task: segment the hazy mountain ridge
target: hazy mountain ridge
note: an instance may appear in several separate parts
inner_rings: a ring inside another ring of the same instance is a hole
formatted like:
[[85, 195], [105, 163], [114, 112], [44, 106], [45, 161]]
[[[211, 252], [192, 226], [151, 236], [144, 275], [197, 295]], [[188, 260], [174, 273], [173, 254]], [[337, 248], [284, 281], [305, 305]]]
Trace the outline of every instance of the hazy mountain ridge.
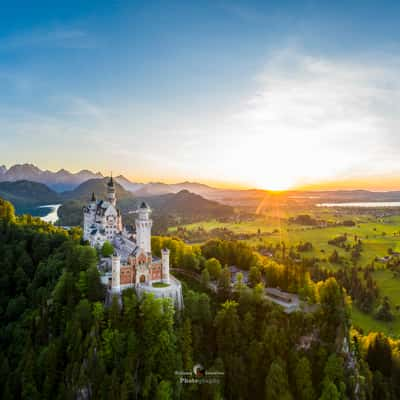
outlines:
[[32, 164], [26, 163], [24, 164], [16, 164], [8, 168], [4, 166], [0, 166], [0, 181], [14, 182], [24, 180], [46, 184], [50, 188], [58, 192], [72, 189], [81, 183], [89, 179], [98, 178], [96, 179], [104, 178], [102, 174], [98, 172], [97, 173], [87, 170], [82, 170], [76, 173], [72, 173], [65, 169], [61, 169], [57, 172], [53, 172], [48, 170], [43, 170]]
[[[63, 168], [55, 172], [41, 169], [35, 165], [30, 163], [16, 164], [8, 168], [4, 165], [0, 165], [0, 182], [8, 181], [13, 182], [24, 180], [46, 184], [50, 188], [58, 192], [70, 191], [73, 190], [81, 184], [91, 179], [102, 179], [105, 177], [99, 172], [94, 172], [86, 169], [73, 173]], [[159, 182], [153, 182], [145, 183], [132, 181], [122, 175], [118, 175], [115, 179], [125, 190], [135, 193], [138, 196], [149, 196], [160, 195], [170, 193], [176, 193], [182, 190], [187, 190], [202, 195], [207, 195], [221, 190], [202, 184], [188, 181], [174, 184], [170, 184]]]
[[[388, 201], [400, 201], [400, 191], [375, 192], [367, 190], [294, 190], [278, 193], [260, 189], [224, 189], [212, 187], [205, 184], [188, 181], [170, 184], [161, 182], [153, 182], [145, 183], [132, 181], [122, 175], [118, 175], [115, 180], [119, 185], [118, 189], [124, 197], [128, 192], [139, 198], [146, 198], [174, 193], [178, 193], [184, 189], [210, 200], [236, 207], [243, 207], [256, 209], [261, 202], [268, 204], [277, 200], [284, 202], [292, 202], [314, 204], [320, 202]], [[82, 193], [69, 194], [66, 192], [72, 192], [87, 181], [107, 179], [99, 172], [95, 173], [89, 170], [82, 170], [76, 173], [72, 173], [64, 168], [54, 172], [42, 170], [33, 164], [15, 164], [8, 169], [4, 165], [0, 167], [0, 182], [8, 181], [13, 182], [24, 180], [42, 183], [59, 193], [65, 198], [76, 196], [82, 199], [86, 194], [86, 189], [90, 190], [92, 184], [81, 187]]]

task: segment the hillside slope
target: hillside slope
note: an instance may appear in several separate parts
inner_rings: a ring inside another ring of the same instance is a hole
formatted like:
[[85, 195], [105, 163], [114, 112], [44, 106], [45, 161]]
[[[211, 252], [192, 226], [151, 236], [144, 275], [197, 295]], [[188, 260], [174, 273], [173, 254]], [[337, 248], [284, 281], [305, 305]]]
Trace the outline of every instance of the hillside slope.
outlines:
[[47, 204], [59, 203], [62, 200], [59, 194], [49, 188], [45, 184], [24, 180], [13, 182], [0, 182], [0, 197], [12, 202], [18, 213], [20, 211], [26, 208]]
[[[107, 185], [109, 177], [101, 179], [90, 179], [82, 183], [74, 189], [70, 191], [63, 192], [61, 195], [63, 199], [68, 200], [78, 200], [87, 203], [91, 197], [91, 195], [94, 191], [96, 197], [103, 199], [107, 198]], [[134, 198], [133, 194], [123, 188], [119, 183], [114, 181], [116, 189], [116, 194], [118, 199], [132, 199]]]

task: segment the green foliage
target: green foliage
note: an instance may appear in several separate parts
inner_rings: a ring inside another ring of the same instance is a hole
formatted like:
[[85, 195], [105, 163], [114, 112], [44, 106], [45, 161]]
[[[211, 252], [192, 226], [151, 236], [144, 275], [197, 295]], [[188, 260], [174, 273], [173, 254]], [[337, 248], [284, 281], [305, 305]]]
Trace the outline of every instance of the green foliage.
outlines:
[[321, 306], [319, 312], [323, 326], [322, 335], [324, 339], [332, 343], [335, 341], [339, 332], [340, 328], [345, 329], [347, 328], [350, 310], [347, 297], [345, 295], [344, 290], [340, 287], [335, 278], [330, 278], [325, 281], [319, 282], [317, 286], [319, 297], [319, 301]]
[[222, 271], [218, 281], [218, 294], [221, 300], [224, 300], [229, 297], [230, 292], [231, 288], [231, 278], [230, 271], [227, 266], [222, 269]]
[[395, 318], [394, 317], [392, 313], [391, 308], [389, 301], [389, 299], [385, 296], [382, 301], [376, 312], [375, 317], [376, 319], [386, 321], [391, 321]]
[[210, 274], [207, 268], [204, 268], [201, 274], [201, 283], [204, 288], [208, 288], [208, 286], [210, 282]]
[[[197, 285], [197, 292], [184, 285], [184, 309], [177, 313], [169, 299], [156, 299], [150, 294], [138, 299], [133, 289], [124, 290], [121, 298], [114, 297], [104, 305], [105, 294], [97, 268], [97, 254], [92, 248], [80, 244], [79, 231], [68, 232], [29, 217], [9, 218], [10, 212], [3, 212], [0, 222], [0, 362], [0, 397], [6, 399], [67, 399], [90, 393], [90, 398], [99, 399], [244, 399], [248, 398], [285, 399], [341, 399], [351, 395], [353, 387], [342, 356], [336, 350], [348, 332], [349, 322], [347, 297], [341, 283], [353, 278], [353, 271], [336, 278], [321, 275], [324, 280], [315, 285], [304, 265], [275, 262], [258, 255], [252, 249], [237, 242], [216, 241], [202, 246], [190, 246], [175, 238], [153, 238], [155, 253], [163, 247], [170, 247], [173, 266], [201, 272], [203, 286]], [[360, 336], [358, 350], [354, 350], [363, 380], [360, 386], [364, 398], [399, 398], [399, 343], [382, 336]], [[263, 287], [258, 282], [265, 279], [269, 285], [301, 292], [303, 298], [313, 299], [321, 305], [316, 313], [286, 313], [265, 299]], [[240, 290], [231, 290], [230, 272], [226, 266], [220, 270], [218, 295], [202, 292], [211, 272], [207, 261], [213, 258], [212, 265], [235, 265], [249, 269], [255, 289], [240, 285]], [[174, 371], [191, 370], [195, 363], [202, 363], [208, 371], [224, 372], [219, 383], [211, 385], [181, 385]], [[314, 338], [311, 348], [299, 350], [300, 339], [308, 336]], [[288, 254], [290, 249], [280, 245], [280, 253]]]
[[101, 249], [101, 255], [104, 257], [111, 257], [114, 252], [114, 248], [112, 244], [108, 241], [105, 241]]
[[298, 361], [294, 372], [297, 396], [295, 397], [299, 400], [311, 400], [315, 399], [315, 392], [313, 387], [312, 376], [312, 371], [310, 363], [308, 359], [303, 356]]
[[155, 396], [155, 400], [169, 400], [173, 399], [173, 397], [172, 386], [170, 382], [166, 381], [162, 380], [164, 381], [161, 381], [157, 388]]
[[0, 219], [5, 222], [11, 222], [15, 220], [15, 211], [13, 205], [9, 202], [1, 198], [0, 199]]
[[249, 282], [250, 286], [254, 287], [255, 286], [259, 283], [261, 283], [262, 279], [261, 272], [259, 268], [253, 266], [253, 267], [250, 268], [249, 275]]
[[284, 363], [281, 359], [278, 359], [271, 364], [266, 380], [266, 400], [290, 400], [293, 398], [289, 389], [288, 377]]
[[[201, 247], [202, 254], [208, 259], [214, 257], [223, 265], [234, 265], [247, 270], [252, 266], [257, 264], [259, 258], [250, 246], [242, 242], [236, 241], [210, 240]], [[210, 273], [212, 275], [211, 270]]]
[[205, 267], [209, 273], [210, 277], [215, 280], [216, 280], [220, 277], [222, 269], [221, 264], [216, 258], [212, 257], [213, 258], [209, 258], [205, 263]]
[[334, 383], [328, 380], [324, 382], [322, 394], [319, 400], [341, 400], [341, 397], [339, 392], [337, 388]]
[[168, 283], [160, 282], [155, 282], [151, 285], [156, 288], [164, 288], [170, 286]]

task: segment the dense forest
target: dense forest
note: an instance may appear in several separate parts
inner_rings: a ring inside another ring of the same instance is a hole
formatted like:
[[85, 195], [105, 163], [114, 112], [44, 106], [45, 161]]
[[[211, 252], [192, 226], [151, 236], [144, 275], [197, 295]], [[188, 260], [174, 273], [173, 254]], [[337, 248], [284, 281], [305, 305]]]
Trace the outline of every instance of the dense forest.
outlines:
[[[184, 282], [184, 310], [177, 312], [168, 299], [154, 299], [150, 294], [139, 299], [132, 289], [124, 291], [121, 299], [115, 297], [105, 303], [106, 294], [96, 267], [98, 256], [95, 250], [82, 243], [80, 229], [64, 230], [28, 216], [15, 217], [12, 205], [0, 199], [0, 392], [1, 399], [294, 399], [400, 399], [400, 344], [377, 332], [364, 336], [352, 327], [348, 295], [345, 290], [352, 275], [322, 276], [318, 278], [303, 265], [288, 264], [269, 261], [239, 242], [218, 240], [211, 241], [202, 246], [190, 246], [176, 238], [153, 237], [153, 249], [157, 254], [164, 245], [171, 249], [171, 265], [202, 276], [202, 283]], [[262, 284], [265, 278], [273, 285], [301, 294], [303, 298], [318, 305], [314, 313], [298, 312], [288, 314], [264, 297]], [[249, 285], [239, 284], [231, 288], [228, 266], [233, 264], [250, 271], [251, 279]], [[193, 375], [192, 369], [198, 363], [205, 368], [205, 377]], [[207, 284], [209, 279], [217, 279], [219, 291], [215, 293], [209, 290]], [[182, 378], [181, 372], [189, 372], [191, 380]]]

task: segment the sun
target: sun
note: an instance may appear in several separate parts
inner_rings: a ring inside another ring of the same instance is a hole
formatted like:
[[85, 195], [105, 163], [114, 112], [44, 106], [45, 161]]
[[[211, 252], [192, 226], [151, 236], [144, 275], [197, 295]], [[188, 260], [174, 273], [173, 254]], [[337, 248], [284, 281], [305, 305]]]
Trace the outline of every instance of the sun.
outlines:
[[254, 182], [256, 187], [264, 190], [277, 191], [283, 191], [291, 189], [295, 184], [294, 179], [288, 176], [275, 174], [273, 176], [269, 176], [261, 177]]

